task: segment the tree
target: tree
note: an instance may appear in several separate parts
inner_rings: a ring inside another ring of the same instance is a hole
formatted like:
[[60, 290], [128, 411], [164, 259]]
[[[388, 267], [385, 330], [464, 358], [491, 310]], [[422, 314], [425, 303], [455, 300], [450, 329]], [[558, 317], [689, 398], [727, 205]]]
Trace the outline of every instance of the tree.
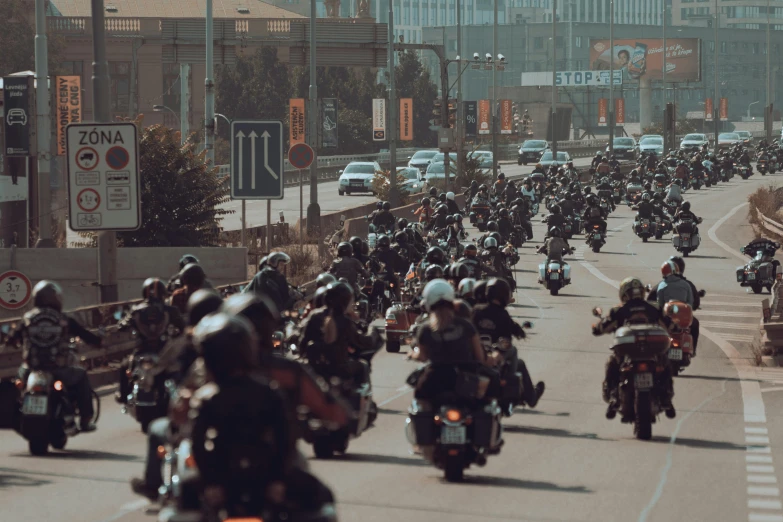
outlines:
[[[0, 33], [0, 76], [22, 71], [35, 69], [34, 48], [35, 29], [33, 3], [25, 0], [0, 0], [0, 10], [3, 14], [4, 22], [3, 29]], [[60, 56], [64, 46], [63, 38], [48, 32], [48, 57], [50, 74], [57, 74], [59, 70]]]
[[430, 76], [429, 72], [420, 61], [417, 51], [409, 50], [399, 54], [395, 77], [397, 95], [398, 99], [403, 98], [413, 98], [413, 120], [414, 138], [412, 145], [418, 147], [431, 147], [436, 145], [436, 133], [429, 129], [430, 125], [429, 121], [432, 117], [433, 102], [438, 97], [438, 91]]

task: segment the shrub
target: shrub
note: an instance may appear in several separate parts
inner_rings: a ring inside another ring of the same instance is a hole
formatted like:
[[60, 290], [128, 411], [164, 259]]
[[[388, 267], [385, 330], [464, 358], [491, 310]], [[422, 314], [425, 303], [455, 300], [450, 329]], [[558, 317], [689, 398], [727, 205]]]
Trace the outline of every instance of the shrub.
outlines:
[[[372, 182], [372, 189], [379, 201], [389, 201], [389, 197], [390, 185], [389, 181], [390, 171], [386, 170], [376, 172]], [[406, 193], [400, 191], [400, 206], [406, 206], [409, 202], [410, 196]], [[403, 183], [407, 181], [405, 177], [400, 174], [397, 174], [397, 188], [401, 187]]]

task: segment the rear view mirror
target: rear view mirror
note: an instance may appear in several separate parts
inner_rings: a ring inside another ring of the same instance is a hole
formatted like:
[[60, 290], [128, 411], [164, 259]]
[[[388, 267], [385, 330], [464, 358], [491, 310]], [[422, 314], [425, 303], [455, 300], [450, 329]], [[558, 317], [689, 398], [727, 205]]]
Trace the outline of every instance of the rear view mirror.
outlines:
[[522, 327], [526, 329], [528, 329], [533, 328], [534, 324], [534, 323], [530, 321], [526, 321], [522, 323]]
[[702, 289], [701, 291], [700, 289], [698, 293], [699, 297], [705, 297], [706, 293], [706, 291]]
[[741, 247], [740, 250], [740, 251], [743, 255], [745, 252], [745, 247]]

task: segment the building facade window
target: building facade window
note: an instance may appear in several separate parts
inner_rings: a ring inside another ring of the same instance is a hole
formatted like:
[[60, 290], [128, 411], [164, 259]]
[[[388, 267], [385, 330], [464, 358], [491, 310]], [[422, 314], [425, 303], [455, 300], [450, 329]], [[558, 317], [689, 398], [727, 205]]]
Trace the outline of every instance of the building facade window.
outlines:
[[111, 94], [110, 102], [113, 115], [118, 116], [127, 116], [130, 109], [130, 76], [131, 62], [109, 62], [109, 71], [111, 82], [110, 90]]
[[173, 64], [163, 63], [162, 78], [163, 82], [162, 89], [163, 96], [162, 101], [164, 106], [168, 107], [175, 111], [180, 111], [181, 86], [180, 77], [180, 65], [175, 63]]

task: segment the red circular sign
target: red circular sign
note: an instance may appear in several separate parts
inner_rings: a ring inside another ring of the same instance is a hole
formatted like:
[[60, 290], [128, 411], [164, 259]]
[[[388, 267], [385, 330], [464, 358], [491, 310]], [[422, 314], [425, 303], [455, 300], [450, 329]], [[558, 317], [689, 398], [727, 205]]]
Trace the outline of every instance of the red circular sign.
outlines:
[[114, 146], [107, 151], [105, 157], [106, 162], [112, 169], [119, 170], [124, 168], [128, 165], [130, 158], [128, 150], [120, 146]]
[[289, 162], [294, 168], [301, 169], [308, 168], [313, 163], [314, 157], [314, 151], [308, 144], [302, 143], [298, 143], [289, 148]]
[[0, 307], [13, 310], [21, 308], [25, 306], [31, 298], [32, 288], [32, 284], [28, 277], [20, 272], [11, 270], [0, 274]]
[[100, 158], [96, 150], [90, 147], [84, 147], [79, 149], [76, 155], [75, 160], [78, 167], [86, 171], [90, 171], [97, 167]]
[[93, 212], [99, 207], [101, 199], [97, 191], [91, 188], [87, 188], [82, 190], [81, 190], [77, 196], [76, 201], [80, 209], [86, 212]]

